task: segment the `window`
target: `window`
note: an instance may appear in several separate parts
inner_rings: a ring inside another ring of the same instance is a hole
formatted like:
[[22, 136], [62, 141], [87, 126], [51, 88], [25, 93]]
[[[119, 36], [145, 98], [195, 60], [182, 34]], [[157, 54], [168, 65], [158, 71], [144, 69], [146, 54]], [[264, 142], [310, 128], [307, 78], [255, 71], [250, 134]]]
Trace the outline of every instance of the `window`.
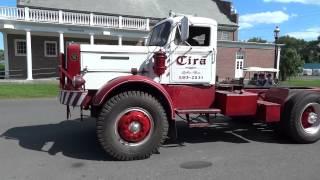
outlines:
[[165, 22], [157, 26], [152, 30], [151, 35], [149, 41], [149, 46], [163, 46], [167, 43], [170, 32], [171, 27], [171, 23], [169, 22]]
[[[191, 46], [209, 46], [210, 44], [210, 27], [206, 27], [190, 26], [189, 29], [189, 37], [187, 41]], [[177, 30], [175, 40], [175, 44], [177, 44], [181, 43], [180, 37], [179, 30]], [[181, 45], [185, 45], [187, 44], [183, 44]]]
[[244, 52], [240, 51], [239, 50], [236, 54], [236, 59], [244, 59]]
[[238, 51], [236, 54], [236, 69], [241, 69], [242, 70], [244, 65], [243, 62], [244, 64], [245, 55], [243, 51]]
[[243, 61], [239, 60], [241, 61], [237, 60], [236, 63], [236, 69], [240, 70], [238, 69], [242, 70], [243, 68]]
[[55, 41], [45, 41], [44, 45], [45, 57], [57, 57], [57, 42]]
[[18, 39], [16, 39], [15, 42], [15, 56], [26, 56], [27, 51], [26, 44], [26, 40]]
[[226, 31], [222, 31], [221, 34], [221, 40], [230, 40], [229, 34], [230, 33]]

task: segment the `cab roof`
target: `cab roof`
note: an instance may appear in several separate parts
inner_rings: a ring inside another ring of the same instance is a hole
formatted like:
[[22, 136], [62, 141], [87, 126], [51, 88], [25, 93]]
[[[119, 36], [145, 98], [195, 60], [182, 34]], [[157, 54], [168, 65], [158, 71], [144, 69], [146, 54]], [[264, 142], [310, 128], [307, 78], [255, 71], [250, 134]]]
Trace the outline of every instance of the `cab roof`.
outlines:
[[[188, 17], [189, 22], [191, 25], [194, 24], [203, 24], [217, 26], [218, 24], [216, 20], [209, 18], [193, 16], [185, 16]], [[156, 24], [156, 26], [165, 22], [176, 23], [180, 22], [183, 17], [186, 17], [184, 16], [179, 16], [175, 17], [170, 17], [161, 21], [160, 22]]]

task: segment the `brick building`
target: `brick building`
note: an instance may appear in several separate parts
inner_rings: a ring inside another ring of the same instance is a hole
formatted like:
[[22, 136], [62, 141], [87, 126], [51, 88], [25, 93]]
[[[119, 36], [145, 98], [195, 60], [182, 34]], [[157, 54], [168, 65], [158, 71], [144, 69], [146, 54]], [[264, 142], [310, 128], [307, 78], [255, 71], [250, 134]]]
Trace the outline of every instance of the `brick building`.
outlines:
[[47, 0], [17, 0], [17, 7], [0, 7], [0, 30], [3, 34], [4, 38], [6, 73], [7, 78], [31, 79], [36, 78], [53, 77], [57, 76], [57, 67], [58, 63], [57, 58], [59, 52], [63, 52], [67, 43], [72, 42], [76, 42], [90, 44], [106, 44], [131, 45], [144, 44], [149, 32], [150, 28], [162, 19], [167, 17], [170, 11], [207, 17], [217, 20], [218, 24], [218, 40], [217, 71], [219, 79], [232, 78], [239, 78], [243, 76], [243, 68], [251, 66], [267, 67], [274, 68], [274, 44], [248, 43], [238, 42], [238, 15], [234, 12], [231, 1], [219, 0], [202, 0], [200, 4], [198, 0], [177, 0], [173, 1], [167, 0], [134, 1], [128, 0], [117, 1], [113, 0], [95, 0], [90, 3], [85, 0], [57, 0], [53, 1]]

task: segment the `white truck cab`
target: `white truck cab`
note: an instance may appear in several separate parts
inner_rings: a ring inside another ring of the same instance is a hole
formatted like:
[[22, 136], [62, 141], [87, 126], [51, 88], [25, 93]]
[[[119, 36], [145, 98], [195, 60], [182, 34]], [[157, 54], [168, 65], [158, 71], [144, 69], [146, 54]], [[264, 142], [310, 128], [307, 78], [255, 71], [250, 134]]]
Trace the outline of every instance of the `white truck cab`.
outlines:
[[[130, 75], [132, 69], [137, 69], [137, 73], [141, 75], [146, 76], [161, 84], [215, 84], [216, 70], [217, 25], [217, 22], [211, 19], [200, 17], [191, 17], [182, 16], [178, 17], [170, 17], [160, 22], [154, 27], [150, 33], [146, 46], [131, 46], [97, 45], [81, 45], [81, 70], [86, 72], [83, 77], [86, 81], [86, 89], [99, 89], [108, 81], [120, 76]], [[158, 76], [153, 71], [154, 62], [153, 57], [155, 52], [160, 50], [165, 52], [167, 57], [165, 66], [166, 70], [162, 75]]]

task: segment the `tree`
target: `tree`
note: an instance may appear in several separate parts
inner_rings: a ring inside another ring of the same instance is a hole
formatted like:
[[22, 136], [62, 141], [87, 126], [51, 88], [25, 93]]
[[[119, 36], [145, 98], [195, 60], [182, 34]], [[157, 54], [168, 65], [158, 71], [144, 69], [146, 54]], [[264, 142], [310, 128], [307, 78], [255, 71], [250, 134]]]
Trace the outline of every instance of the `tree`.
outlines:
[[301, 55], [303, 59], [304, 59], [306, 63], [320, 63], [320, 46], [319, 48], [320, 41], [318, 40], [314, 40], [316, 41], [309, 41], [306, 46], [301, 52]]
[[283, 36], [279, 38], [278, 43], [279, 44], [284, 44], [284, 48], [292, 48], [296, 49], [298, 53], [306, 47], [307, 43], [307, 42], [302, 39], [297, 39], [293, 37], [287, 36]]
[[281, 59], [280, 70], [281, 80], [285, 81], [288, 77], [296, 75], [299, 71], [304, 62], [302, 61], [300, 56], [295, 48], [284, 48], [282, 51], [281, 55]]
[[283, 44], [284, 45], [281, 49], [280, 72], [281, 80], [287, 80], [290, 76], [294, 76], [295, 75], [300, 71], [302, 66], [303, 66], [304, 62], [302, 59], [305, 59], [302, 53], [306, 50], [307, 42], [301, 39], [297, 39], [293, 37], [287, 36], [283, 36], [279, 38], [277, 43], [279, 44]]
[[297, 39], [293, 37], [287, 36], [282, 36], [284, 37], [280, 37], [278, 42], [279, 44], [283, 44], [285, 45], [283, 48], [283, 49], [288, 48], [294, 48], [300, 56], [302, 60], [304, 60], [305, 63], [320, 63], [320, 37], [316, 40], [312, 41], [308, 41], [308, 42], [301, 39]]
[[0, 61], [4, 60], [4, 50], [0, 49]]
[[262, 38], [258, 37], [254, 37], [250, 39], [249, 38], [248, 42], [254, 42], [263, 43], [267, 43], [267, 40], [263, 40]]

